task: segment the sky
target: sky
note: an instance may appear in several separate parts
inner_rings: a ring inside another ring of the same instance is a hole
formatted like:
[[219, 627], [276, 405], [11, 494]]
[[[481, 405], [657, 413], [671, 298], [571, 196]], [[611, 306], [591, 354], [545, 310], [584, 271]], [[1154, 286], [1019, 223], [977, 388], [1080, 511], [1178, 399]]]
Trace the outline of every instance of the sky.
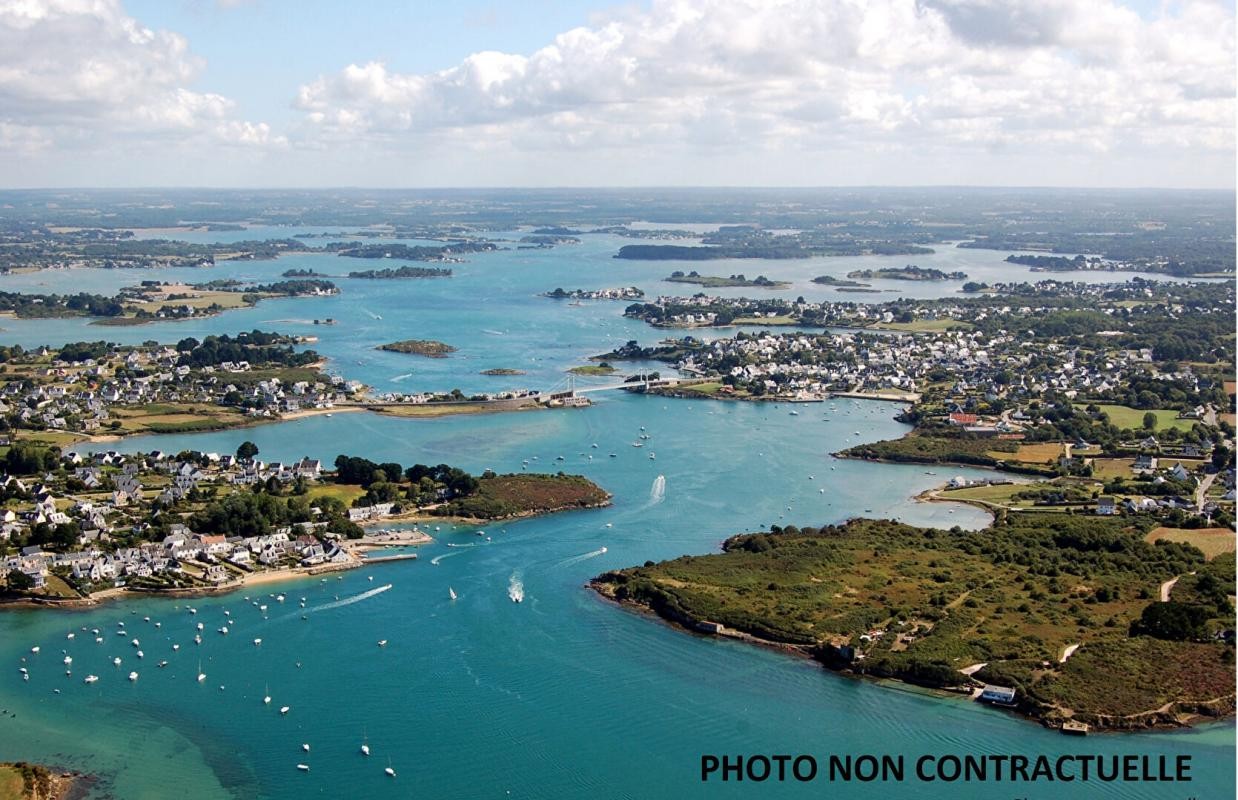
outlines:
[[1235, 188], [1235, 18], [1233, 2], [1208, 0], [647, 0], [618, 4], [604, 0], [355, 0], [0, 0], [0, 188], [169, 186], [220, 187], [782, 186], [933, 185]]

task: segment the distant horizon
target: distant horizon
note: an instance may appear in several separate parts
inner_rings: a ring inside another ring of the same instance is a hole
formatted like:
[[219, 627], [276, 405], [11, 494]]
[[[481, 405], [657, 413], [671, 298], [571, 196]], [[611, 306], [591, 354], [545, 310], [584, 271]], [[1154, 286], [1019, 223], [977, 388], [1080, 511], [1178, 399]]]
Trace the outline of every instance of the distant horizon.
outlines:
[[224, 186], [194, 185], [129, 185], [0, 186], [0, 192], [70, 192], [179, 191], [226, 192], [257, 191], [280, 192], [347, 191], [396, 192], [437, 191], [670, 191], [820, 191], [845, 190], [1057, 191], [1070, 192], [1080, 191], [1210, 193], [1238, 196], [1238, 187], [1178, 186], [1143, 185], [1139, 186], [1091, 185], [1086, 186], [1015, 184], [900, 184], [742, 185], [738, 184], [626, 185], [454, 185], [386, 186], [342, 185], [246, 185]]

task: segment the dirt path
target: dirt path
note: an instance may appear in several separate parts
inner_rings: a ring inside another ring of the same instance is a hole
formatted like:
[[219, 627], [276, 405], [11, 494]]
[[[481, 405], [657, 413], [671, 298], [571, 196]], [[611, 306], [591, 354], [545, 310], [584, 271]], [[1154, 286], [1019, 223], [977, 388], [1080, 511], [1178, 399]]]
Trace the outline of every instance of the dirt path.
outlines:
[[1208, 490], [1217, 477], [1218, 473], [1211, 473], [1204, 476], [1197, 487], [1195, 495], [1196, 506], [1197, 512], [1202, 514], [1206, 499], [1206, 495]]
[[1064, 663], [1077, 651], [1081, 644], [1078, 643], [1067, 646], [1064, 650], [1062, 655], [1060, 658], [1059, 663]]
[[1160, 602], [1169, 602], [1171, 592], [1181, 576], [1176, 577], [1163, 583], [1160, 588]]

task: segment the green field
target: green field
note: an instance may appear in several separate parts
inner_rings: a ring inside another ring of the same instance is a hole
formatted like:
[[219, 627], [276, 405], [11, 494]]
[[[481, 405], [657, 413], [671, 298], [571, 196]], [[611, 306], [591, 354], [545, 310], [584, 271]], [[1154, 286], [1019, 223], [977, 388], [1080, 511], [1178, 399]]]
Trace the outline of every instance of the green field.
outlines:
[[[1121, 405], [1115, 405], [1103, 404], [1098, 406], [1103, 413], [1107, 414], [1111, 423], [1118, 427], [1138, 431], [1143, 431], [1143, 419], [1148, 410], [1135, 409]], [[1177, 418], [1178, 411], [1173, 409], [1151, 410], [1157, 419], [1156, 431], [1162, 430], [1172, 427], [1185, 431], [1190, 430], [1198, 421]], [[1087, 404], [1075, 404], [1079, 408], [1085, 408]]]
[[351, 507], [354, 500], [364, 495], [365, 491], [360, 485], [325, 483], [310, 486], [307, 493], [310, 498], [333, 497], [341, 501], [346, 506]]
[[800, 324], [798, 319], [794, 317], [786, 315], [780, 315], [773, 317], [736, 317], [732, 322], [733, 325], [746, 325], [759, 326], [763, 325], [776, 326], [792, 326]]
[[23, 800], [27, 797], [24, 787], [24, 780], [19, 770], [11, 766], [5, 765], [0, 767], [0, 800]]
[[872, 325], [874, 329], [910, 332], [942, 332], [952, 330], [971, 330], [974, 326], [968, 322], [947, 318], [940, 318], [935, 320], [919, 319], [906, 323], [893, 322], [887, 323], [879, 323]]

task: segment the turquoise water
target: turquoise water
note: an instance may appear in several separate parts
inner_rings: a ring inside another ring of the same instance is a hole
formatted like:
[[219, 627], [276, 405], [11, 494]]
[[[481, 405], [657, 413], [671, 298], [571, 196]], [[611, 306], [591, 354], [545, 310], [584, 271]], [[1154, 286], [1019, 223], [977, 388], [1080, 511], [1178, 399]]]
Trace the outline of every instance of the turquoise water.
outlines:
[[[713, 549], [731, 533], [771, 524], [823, 524], [861, 515], [893, 517], [917, 524], [981, 528], [987, 519], [971, 507], [915, 503], [911, 496], [956, 474], [976, 477], [992, 473], [837, 461], [828, 454], [849, 444], [900, 435], [892, 404], [848, 401], [796, 407], [672, 400], [615, 393], [586, 410], [415, 420], [342, 413], [238, 431], [125, 440], [107, 448], [226, 451], [251, 438], [269, 460], [354, 453], [381, 460], [449, 462], [471, 470], [563, 470], [587, 475], [616, 495], [614, 507], [476, 529], [444, 526], [416, 560], [373, 566], [327, 580], [309, 579], [254, 588], [249, 597], [268, 606], [266, 615], [239, 594], [206, 600], [129, 600], [93, 610], [62, 613], [17, 611], [0, 618], [0, 755], [67, 765], [104, 777], [97, 793], [119, 798], [468, 797], [571, 797], [822, 796], [834, 790], [852, 797], [1232, 797], [1234, 728], [1226, 723], [1183, 733], [1069, 739], [976, 704], [841, 677], [778, 653], [686, 634], [598, 599], [582, 585], [603, 570]], [[623, 303], [570, 306], [534, 296], [545, 289], [636, 284], [657, 294], [671, 265], [614, 261], [600, 237], [577, 247], [476, 256], [449, 280], [386, 282], [343, 281], [340, 298], [277, 301], [205, 321], [132, 328], [4, 320], [3, 341], [41, 342], [88, 338], [139, 341], [260, 327], [318, 334], [333, 369], [383, 388], [493, 387], [478, 369], [507, 366], [528, 369], [524, 385], [545, 386], [582, 358], [629, 337], [652, 343], [664, 334], [620, 318]], [[1192, 755], [1195, 781], [1180, 792], [1151, 785], [869, 784], [700, 784], [701, 753], [905, 753], [1052, 753], [1079, 752]], [[372, 351], [374, 344], [416, 335], [459, 345], [459, 356], [435, 362]], [[268, 264], [220, 265], [210, 275], [271, 274], [324, 257], [306, 256]], [[41, 273], [43, 281], [134, 283], [147, 274]], [[328, 329], [281, 321], [334, 315], [342, 324]], [[957, 251], [1002, 270], [999, 253]], [[810, 267], [762, 264], [770, 278]], [[526, 601], [514, 605], [507, 594], [514, 579], [522, 584]], [[651, 438], [642, 449], [630, 447], [644, 425]], [[62, 648], [74, 657], [72, 677], [64, 675]], [[827, 262], [839, 273], [858, 267], [848, 260]], [[197, 621], [205, 624], [200, 647], [191, 642]], [[140, 661], [128, 641], [137, 637], [146, 656]], [[81, 627], [101, 629], [102, 645]], [[383, 775], [389, 757], [398, 778]]]

